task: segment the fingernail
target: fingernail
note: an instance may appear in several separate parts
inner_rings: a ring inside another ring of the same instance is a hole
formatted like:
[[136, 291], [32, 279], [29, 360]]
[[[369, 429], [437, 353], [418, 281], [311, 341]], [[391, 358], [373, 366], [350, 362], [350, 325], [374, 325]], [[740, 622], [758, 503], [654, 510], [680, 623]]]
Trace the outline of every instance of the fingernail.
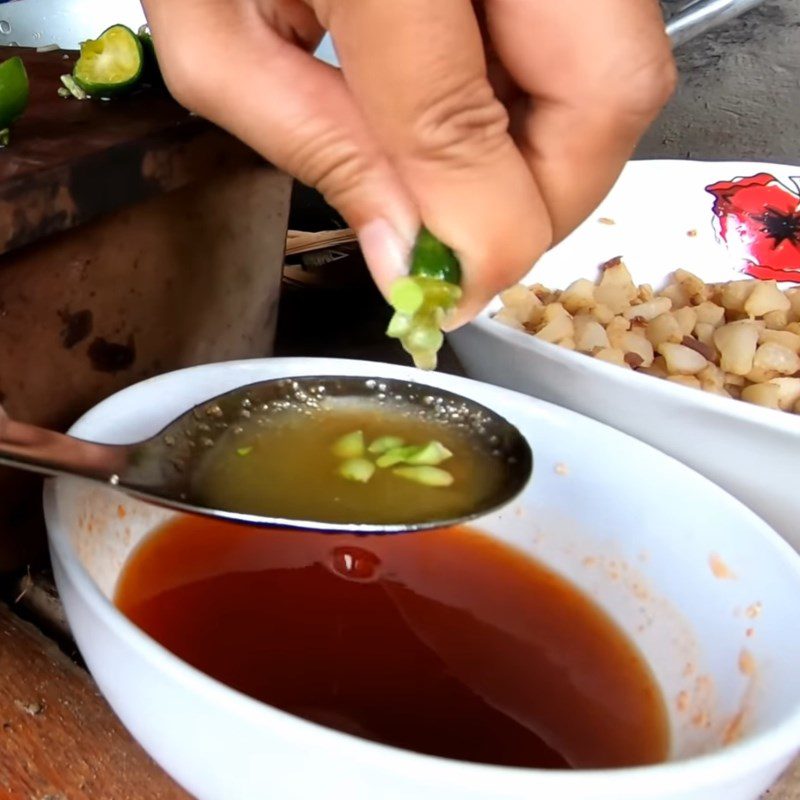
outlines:
[[357, 233], [363, 255], [380, 289], [385, 293], [396, 279], [408, 274], [410, 253], [411, 247], [386, 219], [376, 219], [361, 227]]

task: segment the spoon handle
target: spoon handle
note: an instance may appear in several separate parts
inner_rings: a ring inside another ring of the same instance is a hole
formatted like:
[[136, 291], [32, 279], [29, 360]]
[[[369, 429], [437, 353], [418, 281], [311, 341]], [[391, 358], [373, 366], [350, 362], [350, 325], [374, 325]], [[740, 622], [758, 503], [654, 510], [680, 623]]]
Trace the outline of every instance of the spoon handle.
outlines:
[[127, 462], [128, 447], [92, 443], [42, 428], [13, 420], [0, 410], [0, 464], [48, 475], [69, 474], [99, 480], [108, 481], [123, 471]]

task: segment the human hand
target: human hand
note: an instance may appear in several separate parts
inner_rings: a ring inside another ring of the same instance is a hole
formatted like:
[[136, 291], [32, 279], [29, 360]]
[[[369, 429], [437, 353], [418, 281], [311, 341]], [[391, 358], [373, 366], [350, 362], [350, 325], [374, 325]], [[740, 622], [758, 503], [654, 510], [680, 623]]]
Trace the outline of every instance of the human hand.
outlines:
[[[407, 270], [409, 252], [421, 222], [457, 253], [462, 264], [464, 297], [455, 325], [470, 319], [495, 293], [519, 280], [545, 250], [576, 227], [608, 192], [641, 135], [674, 90], [675, 69], [657, 0], [482, 0], [143, 0], [165, 79], [176, 100], [239, 137], [269, 160], [320, 191], [357, 232], [371, 272], [383, 292]], [[341, 72], [310, 55], [327, 28], [334, 41], [342, 68]]]

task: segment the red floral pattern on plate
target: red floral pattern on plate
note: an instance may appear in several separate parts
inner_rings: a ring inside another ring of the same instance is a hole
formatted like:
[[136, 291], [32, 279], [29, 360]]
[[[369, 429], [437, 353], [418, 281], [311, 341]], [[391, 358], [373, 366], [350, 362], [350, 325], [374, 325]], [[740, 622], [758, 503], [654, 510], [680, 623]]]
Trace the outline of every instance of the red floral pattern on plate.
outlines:
[[[743, 260], [745, 273], [757, 279], [800, 282], [800, 194], [782, 183], [770, 173], [760, 173], [753, 176], [718, 182], [705, 188], [715, 198], [713, 211], [719, 222], [721, 238], [731, 250], [739, 254]], [[791, 179], [797, 185], [798, 179]]]

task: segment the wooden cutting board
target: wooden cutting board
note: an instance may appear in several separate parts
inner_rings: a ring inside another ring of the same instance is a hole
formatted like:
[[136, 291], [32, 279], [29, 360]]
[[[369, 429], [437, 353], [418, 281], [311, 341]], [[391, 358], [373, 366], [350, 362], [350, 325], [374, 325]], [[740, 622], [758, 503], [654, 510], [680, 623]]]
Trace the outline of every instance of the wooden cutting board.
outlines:
[[10, 146], [0, 151], [0, 253], [74, 226], [106, 212], [182, 186], [216, 172], [258, 160], [258, 156], [241, 143], [180, 107], [165, 91], [145, 90], [109, 101], [64, 99], [58, 95], [61, 74], [71, 73], [77, 53], [61, 51], [38, 52], [31, 48], [5, 47], [2, 56], [20, 55], [25, 64], [30, 83], [30, 103], [24, 115], [12, 128]]

